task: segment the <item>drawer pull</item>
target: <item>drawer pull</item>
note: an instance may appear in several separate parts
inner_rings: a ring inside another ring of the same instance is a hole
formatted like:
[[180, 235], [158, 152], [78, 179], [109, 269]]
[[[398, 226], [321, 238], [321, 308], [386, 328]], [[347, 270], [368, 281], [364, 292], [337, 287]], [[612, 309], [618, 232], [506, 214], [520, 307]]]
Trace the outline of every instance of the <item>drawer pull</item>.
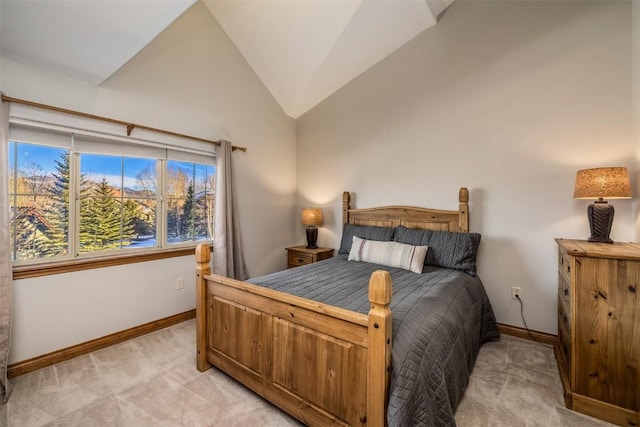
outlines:
[[569, 295], [569, 291], [566, 287], [564, 290], [564, 296], [568, 296]]
[[304, 259], [300, 258], [299, 257], [297, 261], [300, 263], [303, 263], [304, 261]]
[[598, 373], [599, 372], [592, 372], [594, 373], [589, 373], [588, 376], [592, 378], [597, 378], [599, 376]]
[[563, 320], [565, 324], [568, 324], [568, 319], [566, 315], [563, 315]]
[[567, 272], [570, 273], [571, 271], [571, 266], [567, 266]]

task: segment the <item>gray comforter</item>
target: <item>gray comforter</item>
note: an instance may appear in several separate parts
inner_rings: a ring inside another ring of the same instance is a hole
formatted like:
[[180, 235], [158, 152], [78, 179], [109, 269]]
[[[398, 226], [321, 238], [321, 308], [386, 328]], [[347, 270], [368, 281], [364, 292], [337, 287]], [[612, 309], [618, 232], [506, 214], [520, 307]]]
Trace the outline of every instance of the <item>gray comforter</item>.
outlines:
[[368, 263], [348, 261], [346, 255], [340, 255], [329, 260], [252, 279], [252, 283], [365, 314], [369, 312], [368, 283], [371, 272], [380, 269], [390, 271], [393, 282], [393, 294], [391, 306], [393, 317], [392, 373], [387, 416], [389, 426], [455, 426], [454, 412], [463, 396], [480, 347], [482, 343], [499, 337], [495, 318], [481, 279], [460, 271], [426, 266], [422, 274]]

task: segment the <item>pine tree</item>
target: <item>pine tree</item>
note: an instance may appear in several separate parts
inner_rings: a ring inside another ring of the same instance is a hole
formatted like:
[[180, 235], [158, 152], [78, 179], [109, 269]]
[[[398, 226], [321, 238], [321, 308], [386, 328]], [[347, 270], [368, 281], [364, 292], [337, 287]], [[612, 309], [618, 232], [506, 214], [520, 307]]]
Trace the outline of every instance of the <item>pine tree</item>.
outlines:
[[68, 254], [69, 247], [68, 242], [69, 220], [70, 160], [70, 155], [68, 150], [60, 154], [60, 159], [55, 160], [56, 165], [55, 170], [52, 174], [55, 179], [49, 190], [52, 195], [52, 201], [45, 213], [50, 225], [50, 230], [46, 233], [48, 240], [43, 249], [43, 256], [55, 256]]
[[138, 234], [144, 234], [147, 225], [143, 218], [143, 214], [139, 205], [133, 199], [126, 199], [123, 204], [122, 215], [122, 222], [123, 226], [122, 233], [123, 237], [127, 242]]
[[[83, 251], [99, 251], [109, 249], [116, 249], [120, 247], [124, 236], [122, 232], [124, 228], [122, 222], [123, 218], [121, 205], [113, 194], [113, 190], [109, 185], [105, 177], [93, 190], [93, 194], [82, 201], [84, 208], [81, 208], [81, 213], [80, 224], [86, 226], [87, 233], [81, 233], [81, 246]], [[129, 223], [127, 230], [130, 238], [132, 234], [132, 227]]]
[[184, 203], [183, 208], [182, 216], [180, 219], [180, 228], [183, 239], [188, 240], [193, 240], [195, 235], [196, 228], [195, 213], [196, 215], [195, 197], [193, 185], [190, 183], [187, 189], [186, 199]]

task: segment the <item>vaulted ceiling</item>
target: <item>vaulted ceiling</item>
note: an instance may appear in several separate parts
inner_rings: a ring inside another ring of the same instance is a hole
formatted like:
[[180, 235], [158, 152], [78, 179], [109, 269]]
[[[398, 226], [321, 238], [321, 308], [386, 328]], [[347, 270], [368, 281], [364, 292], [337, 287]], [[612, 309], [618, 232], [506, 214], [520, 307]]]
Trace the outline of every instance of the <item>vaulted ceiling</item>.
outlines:
[[[296, 118], [424, 30], [437, 23], [437, 17], [455, 0], [200, 0], [204, 3], [287, 114]], [[16, 1], [0, 0], [0, 45], [2, 57], [98, 87], [198, 0], [134, 1], [97, 0], [91, 1], [48, 0]]]

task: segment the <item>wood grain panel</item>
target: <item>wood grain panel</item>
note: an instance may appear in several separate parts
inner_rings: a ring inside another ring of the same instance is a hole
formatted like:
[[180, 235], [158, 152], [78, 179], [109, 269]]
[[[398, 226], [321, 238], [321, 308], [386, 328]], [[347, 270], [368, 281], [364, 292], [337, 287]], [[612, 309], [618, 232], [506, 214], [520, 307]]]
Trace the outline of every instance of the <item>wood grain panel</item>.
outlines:
[[273, 379], [274, 383], [324, 409], [351, 424], [366, 415], [366, 377], [365, 373], [366, 363], [366, 353], [363, 348], [316, 331], [281, 319], [275, 319], [274, 324], [273, 359]]
[[260, 312], [218, 297], [213, 297], [213, 309], [212, 322], [209, 326], [213, 332], [212, 337], [211, 347], [216, 350], [235, 360], [244, 367], [256, 373], [261, 374], [261, 361], [263, 342], [263, 320]]
[[591, 258], [581, 258], [578, 282], [582, 288], [577, 297], [576, 305], [581, 308], [576, 313], [576, 323], [582, 326], [576, 329], [576, 345], [575, 364], [576, 368], [575, 391], [580, 394], [599, 400], [607, 400], [607, 387], [602, 387], [607, 380], [607, 356], [606, 352], [608, 341], [606, 334], [608, 305], [607, 300], [600, 296], [608, 294], [607, 278], [609, 274], [608, 264], [599, 259]]
[[623, 426], [634, 427], [640, 425], [640, 417], [637, 412], [625, 409], [585, 396], [574, 394], [572, 398], [573, 405], [573, 409], [582, 413], [608, 421], [617, 425]]
[[351, 223], [355, 225], [367, 226], [390, 227], [394, 227], [393, 221], [389, 220], [381, 219], [354, 218]]
[[449, 231], [454, 230], [457, 224], [453, 224], [449, 221], [444, 221], [440, 222], [436, 221], [423, 222], [419, 221], [400, 221], [400, 225], [401, 225], [407, 228], [426, 230], [439, 231]]
[[[305, 400], [299, 398], [281, 387], [274, 384], [257, 375], [253, 372], [242, 367], [235, 361], [222, 354], [212, 350], [207, 353], [207, 359], [212, 362], [215, 366], [264, 398], [270, 401], [278, 407], [298, 419], [305, 425], [313, 427], [323, 427], [338, 426], [345, 427], [350, 426], [345, 421], [340, 419]], [[359, 422], [354, 425], [363, 427], [367, 425], [365, 419], [364, 422]]]
[[[381, 270], [373, 273], [369, 285], [369, 301], [372, 309], [365, 315], [217, 275], [205, 274], [207, 261], [204, 256], [197, 256], [199, 277], [197, 296], [197, 324], [206, 325], [206, 332], [197, 334], [198, 368], [205, 366], [200, 355], [206, 353], [206, 362], [211, 363], [309, 426], [350, 425], [385, 427], [392, 344], [392, 318], [390, 308], [392, 285], [389, 273]], [[393, 206], [365, 209], [351, 209], [349, 192], [343, 194], [343, 222], [352, 224], [388, 226], [402, 225], [418, 228], [449, 229], [453, 231], [468, 232], [468, 189], [460, 188], [458, 210], [444, 210], [399, 206]]]
[[[638, 426], [640, 414], [640, 306], [638, 294], [638, 285], [640, 281], [640, 252], [636, 244], [624, 243], [604, 244], [556, 239], [561, 251], [559, 258], [559, 295], [558, 299], [559, 315], [559, 339], [556, 349], [567, 405], [573, 409], [620, 425]], [[566, 335], [570, 335], [569, 357], [563, 357], [563, 350], [567, 342]], [[563, 320], [569, 310], [571, 314], [569, 322]], [[569, 296], [563, 291], [568, 287]]]
[[608, 287], [608, 296], [609, 308], [606, 335], [608, 341], [606, 360], [611, 369], [608, 373], [608, 380], [607, 401], [624, 408], [640, 410], [640, 345], [640, 307], [638, 303], [639, 299], [636, 292], [631, 292], [629, 288], [638, 286], [634, 279], [640, 277], [640, 262], [621, 260], [607, 262], [611, 266]]
[[[366, 347], [367, 345], [367, 328], [361, 325], [350, 322], [354, 319], [341, 319], [301, 307], [288, 303], [244, 292], [238, 289], [230, 287], [213, 285], [211, 288], [216, 295], [231, 301], [243, 300], [243, 306], [258, 311], [280, 318], [294, 321], [302, 326], [318, 330], [331, 330], [333, 336]], [[360, 318], [366, 319], [365, 315], [355, 313]], [[320, 305], [330, 307], [323, 304]]]
[[424, 208], [409, 206], [387, 206], [359, 209], [352, 209], [350, 205], [350, 195], [347, 191], [343, 195], [343, 222], [358, 225], [368, 225], [390, 227], [395, 227], [402, 225], [408, 228], [462, 232], [469, 232], [469, 224], [468, 201], [469, 196], [468, 189], [461, 187], [458, 194], [459, 203], [458, 210], [447, 210]]

